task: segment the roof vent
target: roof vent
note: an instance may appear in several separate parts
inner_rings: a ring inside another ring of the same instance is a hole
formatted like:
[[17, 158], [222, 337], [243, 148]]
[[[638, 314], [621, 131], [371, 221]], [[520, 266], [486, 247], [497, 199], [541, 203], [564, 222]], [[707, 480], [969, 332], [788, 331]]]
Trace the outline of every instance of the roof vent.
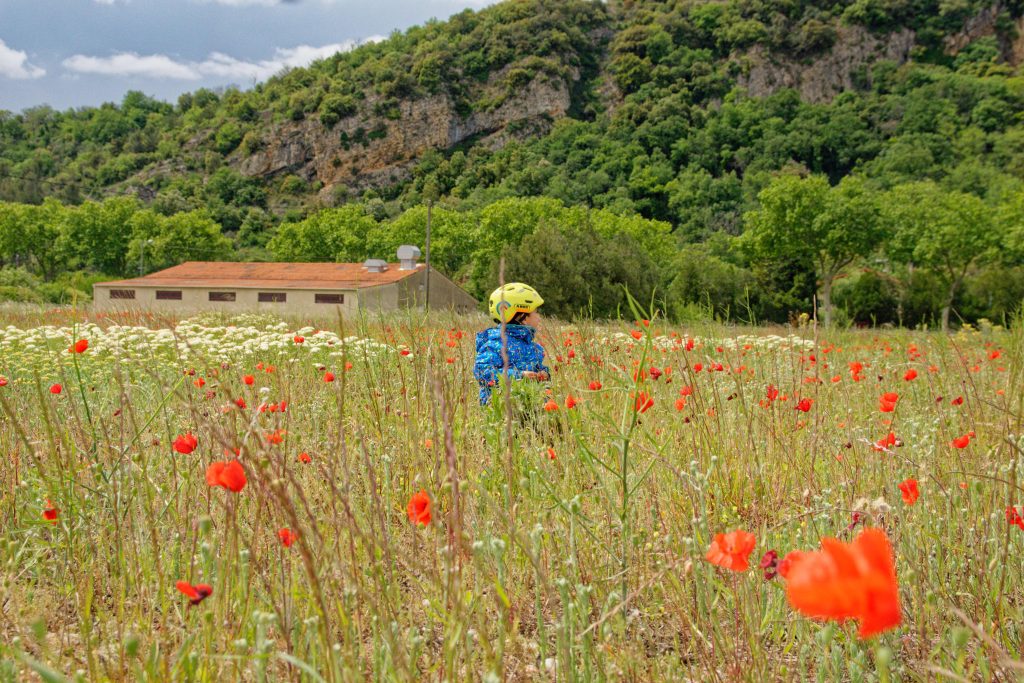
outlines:
[[418, 247], [410, 245], [403, 245], [398, 247], [397, 256], [400, 262], [400, 270], [414, 270], [417, 268], [416, 261], [421, 257], [421, 252]]
[[367, 271], [373, 273], [379, 273], [384, 272], [387, 268], [387, 264], [385, 261], [378, 259], [367, 259], [363, 265]]

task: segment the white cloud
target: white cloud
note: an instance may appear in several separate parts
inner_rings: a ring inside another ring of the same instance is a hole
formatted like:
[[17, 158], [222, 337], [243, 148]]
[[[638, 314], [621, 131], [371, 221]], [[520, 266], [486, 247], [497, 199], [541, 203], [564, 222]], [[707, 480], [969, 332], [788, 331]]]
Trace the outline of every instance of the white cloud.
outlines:
[[286, 68], [306, 66], [314, 61], [328, 57], [338, 52], [351, 50], [361, 43], [352, 40], [318, 47], [303, 45], [292, 48], [276, 48], [274, 58], [254, 62], [241, 60], [218, 52], [212, 53], [206, 60], [194, 64], [197, 71], [205, 76], [231, 78], [264, 80]]
[[297, 0], [200, 0], [207, 3], [212, 3], [229, 6], [271, 6], [281, 4], [292, 4]]
[[46, 73], [45, 69], [28, 63], [28, 56], [26, 52], [9, 48], [0, 38], [0, 76], [19, 80], [40, 78]]
[[179, 62], [165, 55], [141, 55], [126, 52], [116, 54], [110, 57], [97, 57], [78, 54], [66, 59], [62, 63], [65, 68], [78, 73], [118, 76], [137, 76], [160, 79], [187, 80], [197, 80], [202, 77], [196, 70], [187, 64]]
[[383, 40], [382, 36], [373, 36], [361, 41], [352, 40], [321, 46], [302, 45], [290, 48], [276, 48], [274, 56], [270, 59], [254, 61], [241, 60], [221, 52], [213, 52], [203, 61], [179, 61], [165, 55], [142, 55], [126, 52], [107, 57], [75, 55], [63, 61], [63, 65], [72, 72], [116, 76], [134, 76], [161, 79], [184, 80], [199, 80], [205, 78], [248, 80], [264, 80], [287, 68], [301, 67], [339, 52], [351, 50], [361, 44]]

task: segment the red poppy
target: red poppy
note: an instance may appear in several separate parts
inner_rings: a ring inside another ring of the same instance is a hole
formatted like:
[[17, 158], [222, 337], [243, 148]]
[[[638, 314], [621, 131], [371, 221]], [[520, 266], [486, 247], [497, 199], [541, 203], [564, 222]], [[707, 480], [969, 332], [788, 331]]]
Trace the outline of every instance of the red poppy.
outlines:
[[898, 485], [900, 491], [905, 504], [912, 505], [918, 500], [920, 494], [918, 486], [918, 482], [914, 479], [908, 479]]
[[970, 434], [965, 434], [952, 440], [952, 446], [956, 448], [961, 449], [965, 448], [969, 445], [971, 438]]
[[8, 380], [6, 377], [0, 376], [0, 387], [4, 387], [8, 384]]
[[795, 411], [796, 410], [807, 413], [811, 408], [812, 404], [812, 400], [807, 398], [801, 398], [795, 407]]
[[311, 462], [311, 458], [307, 452], [301, 452], [297, 457], [298, 461], [305, 464], [309, 464]]
[[654, 399], [645, 392], [641, 392], [636, 396], [635, 407], [638, 413], [644, 413], [654, 405]]
[[51, 523], [51, 524], [56, 525], [59, 511], [59, 509], [55, 508], [49, 500], [46, 500], [46, 506], [42, 512], [43, 518]]
[[879, 407], [880, 411], [885, 413], [894, 412], [897, 403], [899, 399], [899, 395], [894, 392], [886, 392], [879, 398]]
[[1024, 517], [1017, 510], [1016, 506], [1009, 506], [1006, 510], [1006, 516], [1009, 524], [1016, 526], [1022, 530], [1024, 530]]
[[589, 385], [589, 389], [592, 391], [597, 391], [601, 389], [602, 385], [600, 381], [592, 381]]
[[278, 531], [278, 536], [283, 546], [287, 548], [291, 547], [299, 535], [293, 532], [288, 528], [283, 528]]
[[247, 406], [245, 399], [241, 397], [237, 399], [234, 402], [237, 407], [241, 409], [245, 409]]
[[69, 347], [68, 351], [75, 354], [80, 354], [85, 352], [89, 348], [89, 343], [87, 339], [81, 339], [76, 341], [73, 345]]
[[265, 435], [267, 442], [274, 445], [282, 443], [287, 430], [278, 429]]
[[198, 442], [196, 437], [190, 432], [183, 435], [179, 435], [173, 442], [172, 446], [175, 451], [182, 454], [190, 454], [197, 448]]
[[748, 557], [756, 545], [756, 537], [752, 534], [742, 530], [736, 530], [727, 534], [716, 534], [706, 555], [706, 559], [711, 563], [729, 570], [739, 572], [746, 571], [749, 567]]
[[641, 339], [643, 335], [642, 331], [638, 330], [632, 330], [630, 333], [633, 338], [637, 340]]
[[897, 440], [894, 432], [889, 432], [888, 435], [876, 441], [872, 448], [877, 451], [884, 451], [890, 447], [895, 445]]
[[703, 369], [703, 364], [698, 362], [699, 363], [694, 363], [692, 367], [695, 373], [696, 372], [701, 372]]
[[796, 550], [788, 553], [779, 561], [777, 568], [777, 573], [784, 579], [788, 577], [790, 569], [791, 569], [793, 564], [806, 554], [802, 551]]
[[779, 394], [779, 390], [775, 386], [770, 384], [767, 388], [766, 393], [766, 397], [769, 402], [771, 402], [777, 399]]
[[236, 493], [240, 492], [245, 486], [247, 482], [247, 478], [243, 467], [238, 460], [233, 460], [226, 462], [214, 462], [207, 468], [206, 475], [206, 482], [212, 487], [220, 486]]
[[649, 370], [650, 377], [656, 381], [663, 373], [659, 368], [652, 366]]
[[293, 339], [294, 343], [298, 344], [302, 344], [306, 340], [301, 336], [297, 335], [293, 337]]
[[689, 396], [693, 394], [693, 390], [692, 386], [683, 386], [680, 390], [680, 395], [684, 397]]
[[548, 448], [547, 449], [547, 453], [550, 460], [555, 460], [556, 458], [556, 453], [554, 449], [555, 448], [550, 447]]
[[565, 407], [568, 409], [573, 409], [579, 402], [570, 395], [566, 398]]
[[758, 566], [763, 570], [764, 579], [771, 580], [776, 576], [778, 568], [779, 560], [777, 551], [773, 550], [768, 550], [763, 556]]
[[192, 606], [198, 605], [213, 592], [212, 587], [207, 584], [198, 584], [194, 585], [182, 580], [176, 581], [176, 588], [189, 599]]
[[963, 404], [964, 400], [962, 396], [958, 396], [958, 397], [951, 400], [951, 405], [953, 405], [958, 406]]
[[56, 383], [50, 386], [49, 390], [51, 394], [58, 395], [62, 393], [63, 388], [61, 384]]
[[909, 369], [904, 375], [903, 379], [906, 381], [911, 381], [917, 378], [918, 374], [915, 369]]
[[206, 383], [204, 378], [200, 377], [195, 380], [193, 380], [193, 384], [198, 388], [202, 388]]
[[686, 399], [682, 397], [675, 400], [674, 406], [677, 411], [681, 411], [685, 408], [686, 404]]
[[791, 606], [807, 616], [818, 619], [842, 621], [848, 619], [860, 620], [859, 637], [867, 638], [901, 624], [901, 610], [892, 548], [884, 531], [872, 528], [862, 531], [852, 543], [847, 544], [832, 538], [822, 539], [822, 551], [804, 553], [793, 560], [787, 571], [787, 597]]
[[858, 511], [854, 511], [851, 515], [851, 519], [850, 523], [846, 526], [846, 531], [851, 531], [860, 524], [865, 521], [866, 517], [865, 513]]
[[429, 497], [425, 490], [421, 490], [410, 498], [407, 507], [407, 514], [409, 519], [414, 525], [419, 524], [426, 526], [430, 524], [432, 518], [431, 511], [431, 502]]
[[252, 375], [245, 375], [243, 378], [243, 382], [247, 385], [253, 385], [255, 381], [255, 377]]
[[549, 399], [543, 406], [544, 410], [548, 412], [558, 411], [558, 405], [553, 399]]

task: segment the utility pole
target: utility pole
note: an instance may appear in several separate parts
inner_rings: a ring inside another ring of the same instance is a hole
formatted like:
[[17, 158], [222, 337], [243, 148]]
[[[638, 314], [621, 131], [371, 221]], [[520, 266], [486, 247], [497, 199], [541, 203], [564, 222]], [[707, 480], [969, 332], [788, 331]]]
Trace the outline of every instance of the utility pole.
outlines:
[[430, 302], [430, 247], [432, 212], [433, 203], [439, 198], [440, 191], [435, 180], [431, 178], [425, 182], [422, 192], [422, 198], [426, 200], [427, 206], [426, 236], [425, 247], [425, 310], [429, 310]]
[[140, 250], [139, 275], [140, 277], [144, 276], [144, 261], [145, 251], [146, 247], [153, 244], [153, 239], [146, 239], [142, 244]]
[[429, 199], [427, 205], [426, 237], [425, 246], [425, 310], [429, 311], [430, 301], [430, 242], [431, 230], [432, 208], [433, 200]]

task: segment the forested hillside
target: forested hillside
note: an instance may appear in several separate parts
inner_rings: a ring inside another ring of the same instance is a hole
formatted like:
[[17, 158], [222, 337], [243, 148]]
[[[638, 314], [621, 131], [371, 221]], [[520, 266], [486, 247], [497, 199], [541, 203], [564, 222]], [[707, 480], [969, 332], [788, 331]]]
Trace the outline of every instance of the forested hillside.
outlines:
[[400, 242], [422, 244], [427, 202], [435, 202], [433, 262], [479, 297], [494, 287], [497, 259], [506, 256], [507, 276], [537, 283], [554, 314], [614, 315], [624, 299], [618, 281], [677, 319], [711, 314], [736, 321], [783, 321], [817, 305], [838, 322], [925, 324], [1005, 318], [1019, 308], [1024, 292], [1024, 85], [1018, 69], [1024, 55], [1022, 4], [945, 0], [594, 2], [579, 0], [512, 0], [478, 12], [467, 11], [273, 78], [249, 91], [191, 92], [172, 105], [129, 92], [121, 104], [59, 113], [43, 106], [0, 119], [0, 297], [65, 300], [97, 278], [149, 271], [188, 259], [356, 260], [389, 256]]

